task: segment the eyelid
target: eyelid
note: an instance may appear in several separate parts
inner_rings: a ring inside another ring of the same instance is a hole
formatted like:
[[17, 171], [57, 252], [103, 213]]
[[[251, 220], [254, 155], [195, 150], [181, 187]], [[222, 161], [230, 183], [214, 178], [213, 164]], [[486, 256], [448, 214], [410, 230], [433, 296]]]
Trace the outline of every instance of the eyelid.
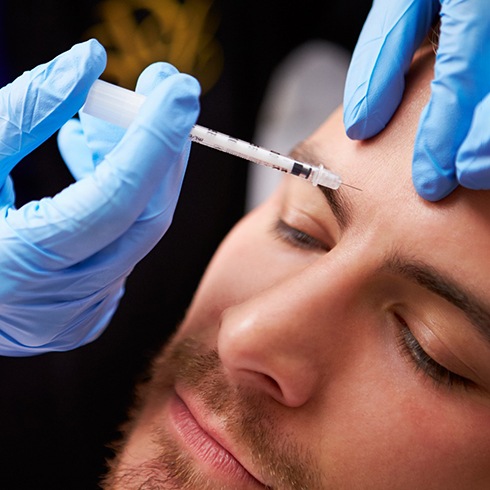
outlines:
[[399, 313], [393, 312], [398, 326], [397, 339], [401, 353], [411, 361], [416, 371], [421, 371], [426, 376], [432, 379], [438, 387], [446, 386], [448, 388], [460, 388], [467, 389], [478, 387], [473, 381], [450, 370], [433, 359], [422, 347], [417, 339], [413, 334], [408, 324]]
[[273, 228], [274, 233], [278, 238], [294, 247], [306, 250], [326, 252], [330, 252], [330, 247], [318, 239], [312, 236], [308, 233], [296, 227], [290, 225], [283, 219], [279, 217], [275, 222]]
[[[331, 248], [340, 240], [342, 234], [337, 218], [334, 213], [328, 199], [326, 199], [323, 191], [319, 186], [313, 187], [300, 179], [296, 179], [292, 177], [286, 181], [285, 193], [282, 202], [280, 216], [289, 224], [303, 230], [307, 230], [310, 234], [326, 244]], [[308, 225], [303, 227], [304, 222]]]

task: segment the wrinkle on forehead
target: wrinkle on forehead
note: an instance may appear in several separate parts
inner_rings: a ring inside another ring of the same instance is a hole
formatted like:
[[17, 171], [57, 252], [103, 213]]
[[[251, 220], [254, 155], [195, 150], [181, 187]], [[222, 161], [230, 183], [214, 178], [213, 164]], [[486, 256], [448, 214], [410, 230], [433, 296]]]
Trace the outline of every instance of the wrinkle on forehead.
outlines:
[[419, 202], [423, 201], [416, 192], [412, 182], [412, 161], [414, 141], [421, 112], [430, 97], [430, 82], [433, 77], [434, 54], [431, 49], [418, 51], [410, 71], [406, 78], [406, 90], [401, 104], [391, 120], [383, 131], [369, 140], [359, 141], [350, 140], [346, 135], [342, 119], [341, 107], [302, 145], [312, 157], [313, 163], [321, 164], [341, 177], [345, 182], [361, 188], [363, 192], [352, 197], [361, 199], [365, 205], [386, 206], [394, 199], [407, 203], [412, 200]]

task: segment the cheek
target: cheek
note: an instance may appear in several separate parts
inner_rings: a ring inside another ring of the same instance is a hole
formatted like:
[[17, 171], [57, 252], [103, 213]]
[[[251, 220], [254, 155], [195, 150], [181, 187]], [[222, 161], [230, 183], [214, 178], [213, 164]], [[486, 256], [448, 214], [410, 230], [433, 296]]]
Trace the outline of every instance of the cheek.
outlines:
[[[324, 465], [328, 467], [337, 457], [337, 466], [342, 464], [344, 472], [339, 478], [341, 482], [345, 474], [360, 475], [373, 484], [368, 488], [399, 488], [399, 481], [411, 482], [410, 488], [434, 488], [463, 489], [490, 488], [479, 484], [484, 481], [488, 485], [490, 477], [490, 418], [488, 408], [457, 394], [435, 390], [430, 381], [426, 383], [405, 379], [405, 383], [401, 384], [392, 378], [392, 373], [372, 362], [371, 366], [362, 365], [356, 379], [348, 373], [336, 393], [335, 402], [330, 400], [329, 420], [322, 423], [328, 425], [323, 438], [325, 442], [319, 453], [325, 455]], [[427, 487], [427, 478], [434, 486]], [[362, 481], [358, 481], [359, 488], [363, 488]]]
[[188, 329], [191, 323], [195, 329], [218, 324], [223, 312], [229, 307], [242, 303], [290, 276], [310, 263], [314, 258], [291, 248], [280, 241], [273, 230], [280, 209], [273, 199], [250, 213], [235, 226], [220, 246], [203, 276], [188, 312], [183, 328]]
[[[182, 327], [186, 329], [200, 329], [207, 326], [217, 325], [222, 313], [227, 307], [236, 304], [252, 294], [269, 275], [264, 259], [263, 232], [265, 226], [265, 219], [260, 212], [253, 212], [240, 221], [229, 233], [216, 252], [207, 268], [194, 297]], [[258, 270], [262, 270], [259, 275]]]

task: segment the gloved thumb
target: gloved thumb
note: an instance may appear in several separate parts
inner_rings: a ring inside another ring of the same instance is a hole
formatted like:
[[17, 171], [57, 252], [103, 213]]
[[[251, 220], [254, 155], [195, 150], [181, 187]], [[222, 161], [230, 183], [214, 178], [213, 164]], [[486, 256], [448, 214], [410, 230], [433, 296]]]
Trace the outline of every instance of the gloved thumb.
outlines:
[[95, 167], [92, 156], [92, 153], [87, 145], [86, 139], [81, 122], [77, 119], [69, 119], [61, 128], [58, 133], [57, 140], [60, 153], [65, 163], [75, 180], [79, 180], [93, 172]]
[[13, 82], [0, 90], [0, 187], [4, 183], [7, 176], [15, 165], [26, 155], [42, 143], [55, 132], [70, 118], [76, 113], [83, 104], [91, 86], [105, 68], [106, 54], [103, 46], [94, 39], [74, 46], [74, 47], [50, 61], [24, 73]]

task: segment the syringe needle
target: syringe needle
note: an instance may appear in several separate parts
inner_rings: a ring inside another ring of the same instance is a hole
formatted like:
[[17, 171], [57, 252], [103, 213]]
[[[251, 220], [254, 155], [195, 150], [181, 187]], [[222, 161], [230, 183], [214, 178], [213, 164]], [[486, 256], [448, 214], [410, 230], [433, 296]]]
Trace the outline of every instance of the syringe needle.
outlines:
[[363, 190], [359, 188], [349, 184], [347, 184], [344, 182], [342, 182], [341, 185], [344, 186], [360, 191], [361, 191]]

